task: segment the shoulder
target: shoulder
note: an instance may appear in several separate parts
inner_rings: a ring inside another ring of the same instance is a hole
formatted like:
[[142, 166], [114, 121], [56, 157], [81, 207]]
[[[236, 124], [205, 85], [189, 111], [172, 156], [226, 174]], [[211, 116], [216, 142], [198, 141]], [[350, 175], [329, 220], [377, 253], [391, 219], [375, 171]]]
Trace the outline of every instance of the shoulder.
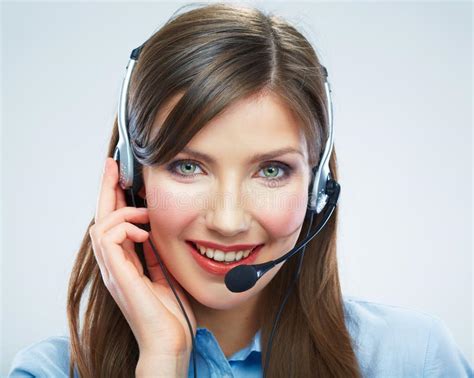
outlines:
[[8, 377], [68, 377], [69, 373], [69, 338], [66, 336], [53, 336], [41, 340], [19, 350], [14, 357], [10, 369]]
[[450, 376], [463, 377], [473, 377], [472, 368], [458, 347], [450, 331], [439, 317], [428, 313], [404, 307], [374, 302], [351, 296], [343, 296], [344, 306], [347, 326], [353, 340], [355, 350], [362, 369], [369, 376], [409, 376], [432, 377]]

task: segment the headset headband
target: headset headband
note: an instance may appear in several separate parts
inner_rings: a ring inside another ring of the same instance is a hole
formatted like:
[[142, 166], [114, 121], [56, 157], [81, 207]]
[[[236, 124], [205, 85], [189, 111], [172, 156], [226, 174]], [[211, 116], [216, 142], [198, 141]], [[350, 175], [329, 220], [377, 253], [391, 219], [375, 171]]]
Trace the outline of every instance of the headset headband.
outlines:
[[[118, 162], [120, 169], [120, 177], [119, 181], [122, 189], [127, 190], [131, 189], [135, 194], [140, 188], [142, 182], [138, 178], [134, 179], [138, 168], [138, 164], [132, 151], [129, 138], [127, 113], [128, 93], [131, 76], [143, 46], [141, 46], [132, 50], [129, 61], [126, 68], [126, 73], [121, 87], [120, 98], [118, 106], [118, 122], [119, 140], [114, 152], [114, 159]], [[328, 79], [327, 69], [321, 65], [324, 74], [325, 82], [325, 90], [328, 106], [329, 134], [322, 154], [318, 165], [312, 168], [314, 174], [313, 181], [310, 185], [309, 196], [308, 211], [319, 214], [325, 207], [329, 198], [326, 189], [327, 183], [331, 178], [329, 164], [334, 142], [333, 127], [333, 117], [330, 85]]]

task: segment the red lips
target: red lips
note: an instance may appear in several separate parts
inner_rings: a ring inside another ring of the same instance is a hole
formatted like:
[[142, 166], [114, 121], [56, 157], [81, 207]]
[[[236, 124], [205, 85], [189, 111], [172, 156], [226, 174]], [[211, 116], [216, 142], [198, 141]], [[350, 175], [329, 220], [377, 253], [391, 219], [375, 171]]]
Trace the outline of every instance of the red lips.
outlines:
[[252, 251], [247, 258], [242, 258], [241, 260], [232, 262], [230, 263], [218, 262], [204, 256], [195, 248], [193, 242], [187, 241], [186, 243], [193, 257], [200, 267], [209, 273], [215, 275], [224, 276], [233, 268], [239, 265], [244, 264], [252, 264], [257, 259], [258, 253], [262, 248], [264, 244], [257, 245]]
[[224, 252], [228, 252], [253, 249], [259, 245], [260, 244], [239, 244], [228, 246], [222, 245], [212, 242], [201, 240], [189, 240], [192, 242], [201, 246], [208, 248], [216, 249], [220, 250]]

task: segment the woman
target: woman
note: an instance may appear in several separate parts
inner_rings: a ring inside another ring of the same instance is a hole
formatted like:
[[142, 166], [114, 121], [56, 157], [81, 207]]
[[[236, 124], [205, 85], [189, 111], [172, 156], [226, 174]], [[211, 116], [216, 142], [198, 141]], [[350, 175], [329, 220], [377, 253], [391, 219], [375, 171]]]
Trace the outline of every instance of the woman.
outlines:
[[[125, 157], [116, 153], [119, 140], [119, 119], [115, 121], [95, 216], [87, 229], [70, 280], [68, 300], [69, 338], [50, 338], [17, 353], [10, 375], [103, 377], [158, 376], [234, 376], [305, 377], [470, 376], [473, 372], [443, 323], [435, 317], [406, 309], [342, 297], [336, 258], [337, 208], [320, 231], [298, 255], [276, 265], [248, 287], [229, 290], [228, 274], [234, 266], [265, 263], [282, 257], [304, 239], [323, 215], [308, 212], [311, 184], [324, 156], [329, 134], [330, 109], [325, 90], [325, 73], [310, 43], [290, 24], [256, 10], [214, 3], [174, 17], [140, 47], [128, 90], [128, 140], [137, 162], [132, 195], [122, 189], [119, 164]], [[333, 148], [329, 162], [331, 177], [337, 181], [336, 153]], [[88, 289], [87, 306], [81, 321], [80, 304]], [[274, 156], [258, 156], [280, 149], [288, 151]]]

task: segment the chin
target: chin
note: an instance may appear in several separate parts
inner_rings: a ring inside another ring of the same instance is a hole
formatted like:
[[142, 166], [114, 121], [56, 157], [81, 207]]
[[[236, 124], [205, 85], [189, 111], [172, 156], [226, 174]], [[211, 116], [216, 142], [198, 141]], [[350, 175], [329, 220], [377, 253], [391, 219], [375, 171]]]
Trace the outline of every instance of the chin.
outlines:
[[234, 308], [244, 303], [256, 294], [254, 290], [250, 290], [242, 293], [233, 293], [228, 290], [224, 283], [215, 283], [203, 288], [194, 288], [188, 292], [196, 301], [205, 306], [217, 310], [226, 310]]

